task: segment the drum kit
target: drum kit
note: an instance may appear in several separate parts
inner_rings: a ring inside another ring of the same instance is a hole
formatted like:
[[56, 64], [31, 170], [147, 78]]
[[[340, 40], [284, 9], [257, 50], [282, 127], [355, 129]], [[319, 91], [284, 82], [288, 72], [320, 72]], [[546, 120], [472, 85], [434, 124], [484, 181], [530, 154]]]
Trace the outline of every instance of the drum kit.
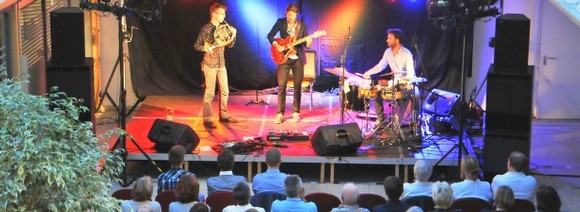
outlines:
[[[367, 130], [362, 129], [367, 132], [372, 130], [369, 137], [374, 139], [383, 132], [392, 133], [396, 135], [398, 141], [405, 141], [406, 139], [401, 127], [402, 123], [409, 123], [409, 116], [411, 117], [410, 124], [413, 132], [418, 132], [418, 124], [416, 114], [418, 114], [417, 107], [412, 106], [409, 112], [407, 108], [409, 101], [413, 106], [417, 101], [415, 97], [416, 86], [428, 81], [423, 77], [407, 78], [403, 78], [395, 81], [394, 77], [387, 79], [385, 78], [397, 73], [393, 72], [381, 75], [377, 84], [373, 86], [371, 80], [362, 78], [362, 74], [352, 74], [345, 71], [344, 74], [345, 75], [344, 92], [348, 94], [350, 90], [349, 106], [351, 102], [362, 101], [364, 104], [363, 113], [366, 113], [366, 126], [370, 126], [369, 122], [370, 102], [379, 97], [388, 102], [391, 108], [391, 113], [386, 119]], [[324, 69], [329, 72], [341, 76], [344, 71], [335, 69]], [[408, 112], [403, 114], [409, 114], [404, 117], [399, 117], [399, 112]], [[356, 92], [356, 95], [351, 93]]]

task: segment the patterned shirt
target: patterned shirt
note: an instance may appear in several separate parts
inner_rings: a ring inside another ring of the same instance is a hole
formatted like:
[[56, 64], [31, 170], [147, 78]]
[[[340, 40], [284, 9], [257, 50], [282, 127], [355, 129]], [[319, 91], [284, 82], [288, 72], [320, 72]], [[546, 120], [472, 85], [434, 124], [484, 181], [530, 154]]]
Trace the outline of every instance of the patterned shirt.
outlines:
[[[224, 53], [225, 47], [218, 47], [214, 49], [211, 53], [206, 52], [204, 46], [206, 42], [211, 45], [215, 45], [216, 43], [214, 36], [215, 31], [217, 27], [211, 23], [207, 23], [209, 24], [204, 25], [201, 30], [194, 45], [195, 50], [205, 52], [204, 56], [202, 63], [202, 66], [206, 66], [210, 68], [217, 68], [224, 67], [225, 65]], [[230, 48], [234, 46], [235, 43], [235, 39], [226, 46]]]
[[173, 168], [165, 172], [158, 176], [158, 193], [159, 193], [166, 190], [174, 190], [176, 185], [176, 184], [181, 176], [186, 175], [191, 175], [195, 176], [196, 175], [192, 173], [181, 169], [175, 169]]

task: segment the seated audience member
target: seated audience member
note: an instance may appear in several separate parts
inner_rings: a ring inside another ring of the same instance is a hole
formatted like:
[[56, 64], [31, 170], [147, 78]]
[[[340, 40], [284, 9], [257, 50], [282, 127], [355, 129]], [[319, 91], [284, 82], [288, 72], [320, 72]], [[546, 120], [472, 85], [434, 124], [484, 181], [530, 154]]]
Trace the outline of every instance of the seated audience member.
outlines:
[[464, 181], [459, 182], [451, 184], [453, 192], [454, 199], [467, 198], [472, 198], [470, 197], [478, 198], [491, 203], [493, 200], [493, 195], [491, 189], [490, 183], [483, 181], [479, 179], [480, 170], [478, 160], [470, 156], [465, 156], [461, 162], [461, 175], [464, 179]]
[[305, 190], [303, 186], [301, 178], [297, 175], [289, 175], [284, 182], [285, 187], [285, 191], [287, 198], [286, 200], [275, 200], [272, 204], [271, 208], [271, 212], [307, 212], [312, 211], [316, 212], [317, 210], [316, 204], [313, 202], [305, 202], [304, 200]]
[[259, 207], [255, 207], [250, 204], [251, 192], [249, 185], [245, 182], [241, 182], [237, 183], [233, 190], [233, 196], [234, 198], [237, 203], [237, 205], [232, 205], [228, 206], [223, 209], [223, 212], [231, 212], [246, 211], [250, 209], [255, 209], [260, 212], [265, 212], [264, 208]]
[[434, 208], [436, 209], [433, 211], [442, 212], [455, 211], [451, 209], [451, 205], [453, 201], [453, 191], [449, 184], [446, 182], [435, 182], [432, 187], [432, 193], [433, 201], [435, 204]]
[[375, 212], [396, 211], [404, 211], [408, 210], [411, 206], [403, 204], [400, 200], [400, 198], [403, 192], [403, 182], [398, 177], [394, 176], [388, 176], [384, 182], [384, 186], [385, 192], [388, 198], [387, 203], [377, 206], [371, 211]]
[[360, 194], [358, 189], [355, 185], [351, 183], [348, 183], [344, 185], [342, 189], [342, 193], [341, 197], [342, 203], [339, 207], [335, 208], [332, 209], [332, 212], [368, 212], [368, 209], [359, 207], [357, 203], [358, 202], [359, 194]]
[[140, 207], [144, 205], [149, 205], [150, 210], [157, 212], [161, 212], [161, 205], [155, 201], [151, 201], [153, 190], [153, 186], [151, 178], [147, 176], [140, 178], [135, 182], [131, 192], [133, 199], [131, 200], [126, 200], [122, 202], [121, 206], [122, 212], [130, 212], [137, 211]]
[[[513, 190], [510, 187], [506, 186], [501, 186], [496, 189], [495, 194], [494, 200], [495, 206], [495, 210], [492, 211], [496, 211], [510, 211], [511, 207], [513, 206], [515, 201], [514, 194]], [[487, 209], [483, 209], [482, 212], [487, 212], [492, 210]]]
[[282, 173], [279, 169], [281, 162], [281, 155], [280, 151], [276, 148], [272, 148], [266, 152], [266, 158], [265, 160], [268, 167], [267, 171], [263, 173], [257, 174], [253, 179], [253, 183], [252, 187], [255, 194], [271, 191], [283, 194], [285, 193], [284, 188], [284, 181], [288, 175], [284, 173]]
[[234, 175], [232, 171], [234, 164], [234, 153], [229, 149], [223, 149], [218, 155], [217, 159], [217, 163], [220, 169], [219, 176], [213, 177], [208, 178], [207, 183], [208, 193], [215, 191], [232, 191], [236, 184], [240, 182], [246, 182], [246, 178], [242, 176]]
[[199, 190], [199, 184], [195, 177], [191, 175], [183, 175], [177, 183], [175, 190], [175, 194], [178, 201], [170, 203], [168, 208], [169, 212], [173, 212], [188, 211], [194, 204], [198, 202]]
[[197, 203], [196, 203], [191, 207], [189, 211], [192, 212], [210, 212], [210, 210], [209, 206], [203, 203], [199, 202]]
[[537, 207], [536, 207], [539, 212], [559, 212], [560, 210], [561, 205], [561, 201], [559, 196], [557, 192], [553, 187], [544, 185], [541, 185], [537, 188], [536, 193], [536, 201]]
[[184, 162], [185, 150], [183, 146], [179, 145], [174, 145], [170, 150], [168, 154], [168, 159], [171, 166], [170, 170], [159, 175], [158, 178], [158, 193], [167, 190], [174, 190], [177, 182], [181, 176], [186, 175], [191, 175], [196, 176], [192, 173], [184, 170], [182, 166]]
[[407, 212], [423, 212], [423, 209], [417, 206], [411, 206], [410, 208], [405, 211]]
[[495, 194], [495, 190], [501, 186], [505, 185], [510, 187], [513, 191], [516, 199], [524, 199], [534, 203], [535, 199], [535, 191], [537, 183], [535, 178], [533, 176], [529, 176], [525, 174], [529, 167], [529, 163], [528, 159], [522, 152], [513, 151], [508, 159], [507, 167], [508, 171], [502, 175], [498, 175], [494, 177], [491, 186]]
[[432, 196], [431, 188], [433, 183], [428, 181], [432, 173], [432, 165], [423, 160], [417, 160], [414, 166], [414, 171], [415, 183], [404, 183], [404, 190], [403, 194], [402, 199], [409, 197], [420, 196]]

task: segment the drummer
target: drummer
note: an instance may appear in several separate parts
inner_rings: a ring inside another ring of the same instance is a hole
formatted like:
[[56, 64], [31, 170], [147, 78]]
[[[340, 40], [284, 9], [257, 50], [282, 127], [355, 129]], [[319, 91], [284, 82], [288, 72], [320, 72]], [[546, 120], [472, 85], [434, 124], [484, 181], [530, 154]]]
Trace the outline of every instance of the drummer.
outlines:
[[[387, 30], [387, 37], [386, 42], [388, 47], [385, 51], [381, 60], [372, 68], [365, 72], [363, 76], [365, 79], [369, 79], [371, 75], [379, 73], [387, 67], [387, 64], [390, 67], [393, 79], [394, 80], [388, 81], [388, 85], [382, 84], [388, 88], [387, 89], [391, 89], [393, 85], [396, 85], [400, 82], [411, 79], [414, 79], [416, 75], [415, 72], [412, 53], [401, 44], [404, 40], [402, 29], [392, 28]], [[375, 100], [375, 111], [377, 115], [376, 125], [378, 125], [385, 120], [382, 92], [386, 92], [386, 89], [377, 89], [377, 94]], [[397, 102], [399, 120], [403, 120], [406, 108], [409, 103], [409, 98], [403, 98]]]

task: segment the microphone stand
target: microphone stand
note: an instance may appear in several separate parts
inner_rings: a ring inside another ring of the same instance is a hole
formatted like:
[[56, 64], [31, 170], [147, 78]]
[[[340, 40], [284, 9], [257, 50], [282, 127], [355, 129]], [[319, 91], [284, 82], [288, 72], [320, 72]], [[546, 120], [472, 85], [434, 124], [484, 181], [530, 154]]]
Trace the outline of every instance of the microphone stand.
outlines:
[[340, 63], [342, 68], [342, 73], [339, 80], [339, 91], [341, 100], [340, 101], [341, 106], [340, 111], [341, 114], [340, 119], [340, 124], [344, 124], [344, 119], [345, 95], [347, 95], [343, 93], [343, 88], [345, 80], [345, 68], [346, 70], [345, 63], [346, 57], [349, 43], [350, 43], [351, 36], [350, 31], [350, 26], [349, 29], [349, 33], [347, 41], [344, 50], [343, 54], [341, 55], [341, 59]]

